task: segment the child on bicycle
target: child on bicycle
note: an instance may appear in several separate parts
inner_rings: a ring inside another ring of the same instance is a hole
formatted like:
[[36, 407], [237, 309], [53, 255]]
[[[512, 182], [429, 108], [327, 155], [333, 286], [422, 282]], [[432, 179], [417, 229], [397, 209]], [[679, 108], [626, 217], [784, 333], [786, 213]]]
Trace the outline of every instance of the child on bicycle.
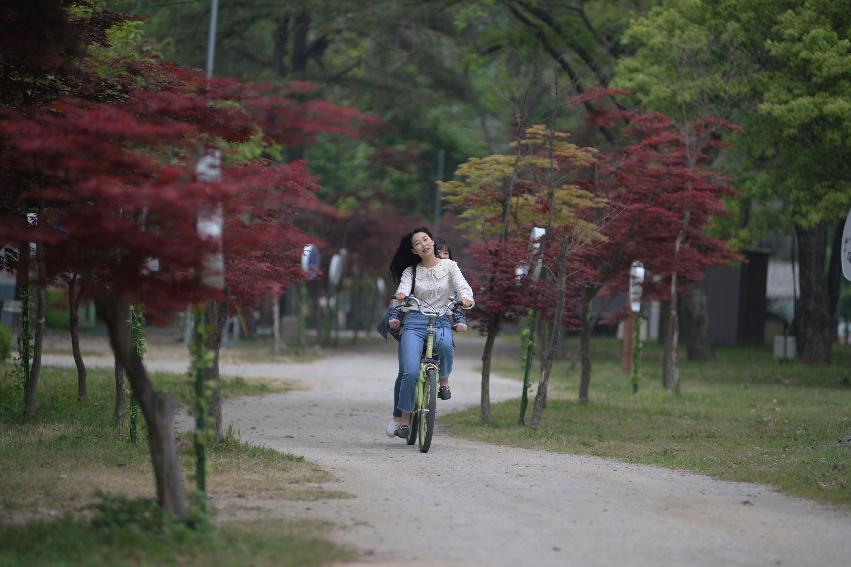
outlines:
[[[390, 265], [391, 278], [398, 285], [394, 299], [400, 303], [409, 295], [414, 295], [427, 304], [437, 308], [448, 303], [452, 294], [456, 295], [464, 308], [471, 308], [474, 303], [472, 290], [454, 260], [439, 258], [436, 253], [437, 249], [431, 232], [426, 227], [418, 227], [403, 237]], [[418, 377], [421, 353], [428, 328], [428, 317], [414, 309], [405, 316], [405, 326], [401, 333], [399, 352], [400, 371], [397, 380], [398, 386], [398, 401], [394, 413], [394, 420], [388, 427], [388, 435], [392, 426], [394, 435], [405, 438], [409, 435], [415, 383]], [[440, 362], [440, 375], [438, 395], [443, 401], [451, 398], [448, 379], [451, 372], [454, 350], [450, 319], [444, 315], [435, 322], [435, 346]], [[390, 318], [388, 322], [389, 330], [398, 330], [401, 326], [401, 319]], [[456, 324], [460, 332], [466, 330], [466, 322], [462, 326]]]

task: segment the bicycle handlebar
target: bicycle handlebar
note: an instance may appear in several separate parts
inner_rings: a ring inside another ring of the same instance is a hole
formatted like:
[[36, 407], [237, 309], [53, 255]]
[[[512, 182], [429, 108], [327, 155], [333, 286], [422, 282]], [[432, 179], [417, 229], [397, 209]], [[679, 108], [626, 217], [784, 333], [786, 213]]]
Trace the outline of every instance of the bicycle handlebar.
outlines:
[[[399, 308], [404, 311], [408, 311], [415, 301], [418, 311], [426, 315], [434, 315], [439, 317], [445, 315], [453, 309], [457, 305], [463, 305], [455, 297], [451, 298], [449, 302], [444, 306], [437, 308], [420, 299], [413, 295], [408, 295], [404, 300], [404, 304]], [[425, 311], [423, 308], [423, 303], [428, 307]]]

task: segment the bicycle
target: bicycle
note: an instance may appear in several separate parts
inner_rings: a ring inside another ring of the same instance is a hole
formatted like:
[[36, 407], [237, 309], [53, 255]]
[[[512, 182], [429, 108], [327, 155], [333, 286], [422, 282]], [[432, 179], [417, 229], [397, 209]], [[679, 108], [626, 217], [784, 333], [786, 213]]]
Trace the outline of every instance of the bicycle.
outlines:
[[[414, 407], [412, 413], [409, 434], [406, 440], [408, 445], [418, 442], [420, 452], [425, 453], [429, 450], [432, 439], [436, 412], [437, 378], [439, 374], [439, 359], [434, 353], [435, 323], [438, 318], [447, 314], [459, 303], [455, 298], [451, 299], [447, 305], [440, 308], [435, 308], [412, 295], [408, 295], [401, 309], [408, 312], [415, 302], [418, 311], [428, 317], [428, 329], [423, 351], [418, 379], [415, 388]], [[422, 304], [426, 304], [425, 310]]]

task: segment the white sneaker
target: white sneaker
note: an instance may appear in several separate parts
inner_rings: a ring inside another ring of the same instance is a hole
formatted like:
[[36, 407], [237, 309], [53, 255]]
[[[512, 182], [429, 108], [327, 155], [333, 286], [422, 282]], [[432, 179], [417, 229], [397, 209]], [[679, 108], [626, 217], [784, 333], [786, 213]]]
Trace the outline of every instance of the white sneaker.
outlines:
[[398, 428], [398, 424], [393, 420], [391, 420], [387, 426], [386, 431], [387, 436], [391, 438], [395, 437], [395, 433], [397, 428]]

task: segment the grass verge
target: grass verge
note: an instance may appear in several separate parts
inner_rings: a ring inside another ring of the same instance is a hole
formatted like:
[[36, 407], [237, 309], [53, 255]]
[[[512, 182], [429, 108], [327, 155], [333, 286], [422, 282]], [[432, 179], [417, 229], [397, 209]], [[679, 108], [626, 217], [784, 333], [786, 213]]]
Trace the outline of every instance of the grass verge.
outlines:
[[[0, 368], [0, 523], [0, 565], [130, 564], [281, 565], [319, 565], [350, 556], [350, 552], [326, 540], [327, 526], [293, 518], [294, 501], [348, 496], [343, 493], [323, 490], [315, 485], [332, 479], [330, 475], [300, 457], [240, 442], [232, 431], [221, 445], [208, 449], [208, 493], [216, 521], [203, 529], [189, 529], [182, 525], [166, 529], [146, 529], [134, 521], [95, 526], [91, 522], [93, 507], [104, 498], [103, 493], [150, 504], [156, 496], [143, 422], [140, 416], [139, 444], [135, 447], [130, 443], [126, 423], [117, 427], [113, 420], [114, 382], [111, 371], [93, 369], [88, 372], [89, 398], [76, 400], [76, 370], [44, 367], [39, 386], [39, 405], [35, 418], [21, 421], [22, 389], [8, 366]], [[222, 384], [225, 397], [263, 394], [281, 390], [281, 384], [229, 379]], [[191, 400], [190, 380], [187, 376], [159, 373], [154, 378], [157, 385], [185, 404]], [[190, 442], [180, 442], [188, 489], [192, 484], [193, 459]]]
[[[569, 361], [560, 361], [554, 368], [548, 402], [539, 431], [518, 424], [519, 400], [492, 405], [492, 424], [481, 424], [479, 408], [445, 416], [441, 421], [449, 426], [449, 432], [463, 437], [513, 446], [606, 457], [703, 473], [720, 479], [770, 484], [786, 493], [851, 508], [851, 398], [851, 348], [836, 347], [832, 366], [812, 367], [796, 363], [779, 364], [766, 349], [718, 348], [715, 363], [690, 363], [682, 356], [682, 395], [671, 395], [661, 387], [661, 348], [651, 343], [644, 350], [640, 391], [633, 396], [629, 379], [620, 372], [617, 342], [611, 339], [593, 339], [593, 367], [589, 405], [577, 404], [579, 366], [567, 373]], [[520, 374], [515, 361], [502, 359], [494, 367], [502, 375]], [[579, 348], [576, 339], [568, 339], [568, 352]], [[527, 424], [532, 411], [530, 399]]]
[[323, 537], [329, 527], [315, 522], [263, 522], [231, 523], [216, 528], [155, 531], [140, 528], [134, 524], [112, 527], [96, 527], [86, 520], [66, 517], [55, 521], [38, 521], [22, 525], [0, 525], [0, 565], [57, 566], [89, 565], [94, 566], [134, 565], [143, 566], [178, 565], [230, 566], [239, 565], [266, 566], [305, 566], [324, 565], [351, 557], [350, 553], [330, 543]]

